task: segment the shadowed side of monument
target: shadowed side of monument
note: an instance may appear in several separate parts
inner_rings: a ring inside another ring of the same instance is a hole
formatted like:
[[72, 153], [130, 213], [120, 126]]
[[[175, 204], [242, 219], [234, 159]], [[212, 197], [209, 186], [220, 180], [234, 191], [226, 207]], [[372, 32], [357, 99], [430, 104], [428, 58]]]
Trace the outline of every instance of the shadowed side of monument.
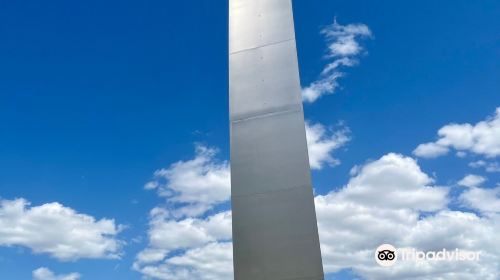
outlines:
[[231, 142], [231, 168], [234, 266], [235, 280], [315, 280], [324, 279], [307, 150], [295, 37], [291, 0], [229, 0], [229, 73]]

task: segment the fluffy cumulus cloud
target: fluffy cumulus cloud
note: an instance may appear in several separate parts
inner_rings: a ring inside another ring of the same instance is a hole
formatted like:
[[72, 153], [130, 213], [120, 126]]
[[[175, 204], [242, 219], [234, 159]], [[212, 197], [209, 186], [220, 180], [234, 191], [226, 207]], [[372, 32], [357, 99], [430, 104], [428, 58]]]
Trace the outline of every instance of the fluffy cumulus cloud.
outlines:
[[[315, 198], [325, 272], [335, 272], [349, 268], [365, 279], [495, 279], [500, 273], [500, 268], [496, 265], [500, 259], [500, 245], [497, 241], [500, 236], [500, 218], [495, 214], [485, 217], [479, 216], [472, 211], [463, 212], [449, 210], [449, 188], [433, 186], [433, 180], [421, 170], [414, 159], [396, 154], [388, 154], [380, 159], [361, 167], [344, 188]], [[401, 262], [390, 268], [379, 267], [374, 261], [373, 253], [377, 245], [389, 243], [397, 247], [410, 247], [425, 251], [446, 249], [453, 250], [457, 248], [473, 251], [481, 251], [481, 262]], [[496, 205], [500, 200], [492, 197], [488, 209], [494, 213]], [[469, 208], [474, 211], [481, 204], [469, 203]]]
[[[477, 180], [460, 195], [459, 199], [467, 211], [455, 211], [448, 209], [452, 199], [449, 188], [436, 185], [433, 178], [423, 172], [413, 158], [391, 153], [355, 169], [346, 185], [327, 194], [315, 197], [324, 268], [326, 273], [334, 273], [344, 269], [351, 269], [363, 279], [495, 279], [500, 273], [500, 245], [497, 241], [500, 237], [500, 187], [493, 189], [479, 189]], [[137, 256], [134, 268], [146, 276], [156, 279], [232, 279], [231, 213], [226, 211], [201, 218], [171, 219], [163, 208], [157, 208], [152, 211], [149, 235], [149, 246]], [[390, 268], [382, 268], [375, 263], [373, 255], [375, 248], [382, 243], [389, 243], [399, 247], [411, 247], [421, 250], [461, 249], [481, 252], [481, 262], [401, 262]]]
[[[494, 158], [500, 156], [500, 106], [493, 116], [475, 124], [463, 123], [465, 124], [450, 124], [443, 127], [438, 131], [438, 141], [427, 143], [419, 145], [414, 151], [415, 155], [426, 158], [435, 158], [447, 154], [451, 148], [463, 153], [468, 152], [489, 158]], [[491, 169], [495, 168], [492, 164]]]
[[33, 280], [77, 280], [81, 278], [80, 274], [76, 273], [72, 273], [64, 275], [56, 275], [50, 270], [44, 267], [42, 267], [37, 269], [32, 272]]
[[369, 27], [363, 24], [352, 24], [344, 25], [338, 24], [337, 21], [321, 30], [321, 34], [324, 36], [328, 46], [326, 58], [330, 61], [324, 68], [318, 80], [315, 81], [302, 90], [303, 100], [310, 103], [314, 102], [322, 96], [326, 94], [333, 94], [339, 85], [338, 81], [344, 74], [341, 69], [348, 67], [352, 67], [358, 64], [358, 58], [364, 51], [362, 46], [360, 40], [372, 37], [372, 33]]
[[161, 169], [155, 172], [154, 179], [146, 184], [145, 189], [156, 189], [161, 196], [166, 198], [168, 207], [157, 207], [151, 210], [148, 234], [148, 246], [137, 255], [132, 268], [149, 278], [174, 280], [179, 279], [199, 279], [203, 280], [220, 279], [231, 279], [232, 273], [231, 213], [228, 211], [206, 216], [206, 212], [218, 205], [229, 201], [230, 195], [230, 177], [229, 164], [225, 161], [216, 160], [217, 149], [197, 145], [195, 157], [190, 160], [177, 162], [165, 169]]
[[336, 131], [330, 131], [323, 125], [319, 123], [308, 123], [306, 125], [306, 132], [309, 155], [309, 159], [311, 168], [314, 169], [320, 170], [326, 165], [334, 166], [340, 164], [340, 161], [332, 156], [332, 153], [336, 150], [344, 146], [350, 139], [350, 132], [348, 128], [344, 127]]
[[463, 204], [467, 207], [474, 209], [484, 214], [500, 213], [500, 186], [494, 188], [485, 188], [473, 187], [461, 194], [460, 199]]
[[149, 246], [137, 255], [133, 268], [148, 277], [167, 280], [196, 279], [206, 280], [231, 279], [232, 275], [231, 211], [218, 213], [203, 219], [196, 218], [172, 219], [163, 208], [156, 208], [151, 211], [150, 229], [148, 233], [149, 237]]
[[424, 143], [426, 144], [421, 144], [414, 150], [414, 154], [420, 157], [429, 158], [435, 158], [444, 155], [446, 155], [449, 151], [448, 147], [434, 143]]
[[154, 179], [145, 185], [145, 189], [156, 189], [161, 197], [165, 197], [169, 204], [173, 205], [176, 209], [170, 213], [176, 217], [186, 216], [197, 216], [204, 213], [215, 205], [230, 199], [230, 173], [228, 161], [217, 161], [216, 157], [217, 149], [207, 147], [201, 145], [197, 145], [195, 158], [187, 161], [180, 161], [165, 169], [157, 170], [154, 175]]
[[233, 279], [232, 256], [232, 242], [214, 242], [202, 246], [187, 250], [183, 254], [169, 258], [160, 263], [152, 264], [140, 267], [135, 262], [134, 267], [147, 277], [155, 279], [174, 280], [199, 279], [202, 280], [228, 280]]
[[[354, 202], [360, 205], [372, 205], [380, 208], [405, 209], [413, 209], [421, 211], [435, 211], [443, 208], [447, 203], [446, 197], [449, 189], [442, 187], [432, 187], [433, 179], [421, 171], [420, 168], [414, 159], [397, 154], [392, 153], [384, 156], [375, 162], [369, 163], [358, 169], [353, 175], [346, 187], [337, 193], [329, 193], [339, 200]], [[380, 192], [384, 194], [383, 199], [375, 199]]]
[[457, 183], [458, 185], [468, 187], [477, 187], [484, 183], [486, 180], [486, 178], [478, 175], [470, 174], [468, 175], [467, 175]]
[[44, 253], [63, 261], [69, 261], [84, 258], [119, 258], [122, 244], [116, 237], [120, 230], [121, 226], [115, 224], [114, 220], [106, 219], [97, 220], [91, 216], [78, 213], [74, 210], [57, 203], [52, 203], [31, 207], [28, 201], [21, 199], [14, 200], [0, 200], [0, 246], [21, 246], [30, 248], [34, 253]]

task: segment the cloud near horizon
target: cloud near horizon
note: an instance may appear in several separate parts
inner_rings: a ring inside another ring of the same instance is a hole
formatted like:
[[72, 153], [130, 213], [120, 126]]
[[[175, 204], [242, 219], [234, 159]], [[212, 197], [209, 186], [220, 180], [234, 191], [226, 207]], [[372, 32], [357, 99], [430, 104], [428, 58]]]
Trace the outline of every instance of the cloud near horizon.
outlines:
[[62, 275], [55, 275], [52, 271], [47, 268], [43, 267], [33, 270], [32, 274], [33, 280], [79, 280], [81, 276], [79, 273], [73, 273]]
[[123, 241], [118, 240], [116, 236], [121, 230], [123, 226], [115, 224], [115, 220], [107, 219], [96, 220], [93, 216], [78, 213], [74, 210], [57, 203], [50, 203], [31, 207], [29, 202], [23, 199], [0, 200], [0, 246], [21, 246], [29, 248], [36, 254], [47, 254], [61, 261], [74, 261], [80, 259], [116, 259], [120, 257]]
[[[351, 269], [364, 279], [436, 279], [435, 277], [459, 279], [492, 279], [500, 273], [500, 268], [496, 265], [500, 260], [500, 245], [496, 241], [500, 236], [500, 200], [498, 188], [493, 190], [476, 187], [463, 193], [458, 199], [468, 211], [451, 211], [448, 205], [455, 200], [450, 193], [450, 187], [435, 186], [434, 179], [421, 170], [415, 159], [398, 154], [390, 153], [377, 160], [364, 164], [351, 173], [351, 177], [344, 187], [315, 197], [324, 268], [326, 273], [335, 273], [345, 269]], [[166, 209], [160, 207], [152, 210], [149, 234], [149, 246], [137, 256], [133, 268], [148, 277], [167, 280], [195, 279], [208, 280], [232, 280], [231, 211], [210, 214], [205, 218], [174, 219], [165, 214]], [[460, 248], [464, 250], [481, 251], [481, 262], [447, 262], [441, 263], [425, 262], [417, 263], [403, 262], [390, 269], [380, 267], [373, 261], [373, 253], [376, 247], [384, 243], [390, 243], [398, 247], [413, 247], [421, 250], [450, 249]]]

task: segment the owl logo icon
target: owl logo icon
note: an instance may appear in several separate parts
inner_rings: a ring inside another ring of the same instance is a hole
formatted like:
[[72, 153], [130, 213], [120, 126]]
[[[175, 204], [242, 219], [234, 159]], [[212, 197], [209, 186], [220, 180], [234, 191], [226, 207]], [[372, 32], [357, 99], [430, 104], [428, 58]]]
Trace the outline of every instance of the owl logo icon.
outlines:
[[393, 266], [396, 263], [397, 259], [397, 251], [395, 247], [389, 244], [383, 244], [378, 247], [375, 251], [375, 260], [380, 266], [387, 267]]
[[386, 261], [387, 260], [392, 261], [395, 257], [395, 252], [393, 251], [387, 250], [383, 250], [378, 252], [378, 259], [382, 261]]

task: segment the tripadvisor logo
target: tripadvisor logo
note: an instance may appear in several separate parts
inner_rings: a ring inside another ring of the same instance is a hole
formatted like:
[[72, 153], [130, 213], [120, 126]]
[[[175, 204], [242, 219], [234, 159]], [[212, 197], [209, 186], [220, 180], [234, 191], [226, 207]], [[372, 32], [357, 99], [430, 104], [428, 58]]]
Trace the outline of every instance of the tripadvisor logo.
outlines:
[[393, 246], [389, 244], [383, 244], [378, 247], [375, 252], [375, 259], [378, 264], [382, 266], [387, 267], [393, 266], [396, 262], [398, 257], [397, 255], [396, 248]]
[[387, 244], [382, 244], [375, 251], [375, 260], [380, 266], [387, 267], [393, 266], [399, 259], [402, 261], [414, 261], [418, 262], [425, 261], [479, 261], [480, 257], [480, 252], [468, 251], [456, 249], [452, 250], [443, 249], [439, 251], [419, 251], [413, 248], [404, 248], [396, 249], [393, 245]]

